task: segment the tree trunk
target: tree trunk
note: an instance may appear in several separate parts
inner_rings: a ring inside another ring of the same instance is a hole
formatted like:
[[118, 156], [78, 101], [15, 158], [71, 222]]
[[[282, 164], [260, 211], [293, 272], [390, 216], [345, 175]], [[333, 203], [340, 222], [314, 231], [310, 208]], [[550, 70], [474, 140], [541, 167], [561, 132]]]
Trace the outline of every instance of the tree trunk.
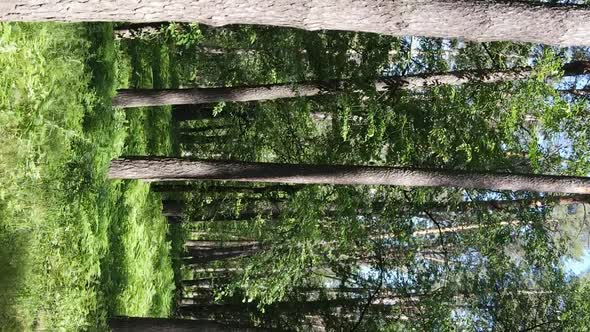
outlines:
[[[207, 104], [221, 102], [236, 102], [268, 100], [309, 96], [339, 92], [352, 83], [345, 80], [334, 80], [332, 81], [314, 81], [300, 82], [296, 84], [277, 84], [254, 86], [199, 88], [179, 89], [124, 89], [119, 91], [113, 102], [114, 106], [125, 107], [156, 106], [186, 104]], [[533, 72], [531, 67], [519, 67], [509, 70], [502, 71], [494, 70], [470, 70], [440, 73], [430, 73], [401, 76], [385, 77], [373, 82], [377, 91], [384, 91], [391, 88], [412, 90], [440, 85], [459, 85], [471, 82], [494, 83], [492, 82], [519, 80], [529, 78]], [[577, 61], [564, 65], [562, 69], [566, 76], [578, 75], [590, 73], [590, 61]]]
[[261, 247], [257, 245], [251, 246], [246, 246], [222, 248], [210, 249], [199, 249], [187, 250], [187, 256], [183, 260], [184, 263], [188, 265], [197, 264], [203, 264], [215, 261], [228, 259], [247, 256], [250, 256], [260, 251]]
[[116, 317], [109, 320], [108, 324], [113, 332], [191, 332], [195, 331], [210, 332], [239, 332], [264, 331], [264, 329], [245, 327], [234, 327], [209, 320], [168, 319], [164, 318], [123, 317]]
[[216, 283], [219, 284], [226, 282], [227, 282], [228, 278], [198, 278], [200, 279], [187, 280], [183, 280], [182, 282], [182, 286], [185, 287], [210, 288], [210, 286]]
[[[449, 233], [455, 233], [478, 229], [490, 226], [483, 224], [476, 224], [474, 225], [463, 225], [448, 227], [444, 227], [440, 229], [436, 228], [432, 228], [414, 231], [411, 235], [415, 237], [429, 235], [435, 235]], [[399, 234], [395, 233], [389, 233], [385, 234], [382, 234], [370, 236], [370, 238], [374, 240], [379, 239], [394, 239], [399, 237]], [[507, 222], [504, 221], [497, 224], [501, 226], [517, 225], [521, 222], [517, 221]]]
[[187, 136], [194, 136], [198, 137], [202, 135], [204, 133], [210, 131], [219, 130], [223, 130], [231, 128], [233, 126], [227, 125], [209, 125], [211, 126], [207, 126], [195, 128], [181, 128], [179, 131], [180, 135]]
[[225, 275], [230, 274], [236, 272], [241, 272], [244, 270], [241, 268], [194, 268], [190, 270], [194, 272], [192, 273], [205, 273], [220, 274]]
[[173, 120], [178, 122], [183, 121], [202, 120], [214, 119], [213, 108], [211, 107], [204, 106], [196, 107], [193, 105], [178, 105], [173, 107], [171, 115]]
[[[292, 301], [276, 302], [266, 307], [267, 311], [272, 314], [305, 313], [312, 313], [324, 310], [336, 310], [340, 308], [355, 308], [363, 304], [367, 301], [362, 298], [353, 298], [351, 299], [328, 299], [304, 301]], [[255, 303], [228, 303], [226, 304], [203, 304], [189, 305], [179, 308], [179, 311], [182, 316], [191, 316], [195, 318], [204, 317], [209, 317], [217, 313], [229, 313], [239, 311], [246, 313], [259, 311]]]
[[586, 97], [590, 96], [590, 87], [583, 87], [585, 88], [577, 89], [574, 88], [570, 89], [558, 89], [559, 92], [564, 93], [570, 94], [579, 97]]
[[89, 0], [82, 2], [71, 0], [3, 0], [0, 4], [0, 21], [117, 21], [146, 22], [161, 21], [194, 22], [215, 26], [239, 24], [270, 25], [315, 30], [337, 30], [371, 32], [395, 36], [456, 37], [479, 42], [506, 40], [518, 42], [532, 42], [565, 46], [590, 44], [590, 10], [583, 6], [554, 5], [538, 3], [453, 0], [347, 0], [329, 1], [307, 0], [152, 0], [147, 3], [141, 0], [118, 1], [114, 0]]
[[221, 248], [225, 247], [246, 246], [258, 245], [261, 244], [257, 241], [251, 241], [229, 240], [185, 240], [185, 247], [200, 248]]
[[500, 190], [574, 193], [581, 194], [590, 194], [590, 178], [584, 177], [520, 174], [472, 172], [449, 170], [415, 169], [408, 168], [328, 165], [307, 165], [196, 160], [184, 158], [132, 157], [113, 160], [108, 174], [111, 179], [139, 179], [151, 181], [204, 180], [229, 180], [245, 182], [267, 182], [309, 184], [377, 185], [393, 185], [415, 187], [455, 187]]
[[190, 192], [198, 190], [201, 190], [201, 188], [197, 186], [193, 185], [189, 183], [186, 183], [182, 184], [151, 184], [150, 189], [154, 192], [167, 192], [171, 193], [180, 192]]
[[198, 187], [190, 183], [185, 183], [181, 184], [153, 184], [151, 187], [152, 191], [157, 192], [189, 192], [197, 190], [201, 192], [225, 194], [232, 193], [241, 193], [264, 194], [269, 194], [273, 192], [283, 192], [289, 194], [293, 194], [302, 188], [301, 186], [293, 185], [275, 185], [260, 187], [225, 186], [218, 186]]
[[[569, 196], [548, 196], [539, 198], [508, 200], [495, 200], [473, 201], [469, 201], [461, 202], [457, 207], [458, 211], [465, 212], [473, 208], [476, 208], [492, 210], [501, 210], [513, 208], [519, 209], [522, 208], [530, 208], [541, 207], [549, 205], [560, 205], [581, 204], [590, 203], [590, 196], [586, 195], [573, 195]], [[427, 210], [431, 212], [452, 212], [457, 210], [447, 206], [437, 206]]]

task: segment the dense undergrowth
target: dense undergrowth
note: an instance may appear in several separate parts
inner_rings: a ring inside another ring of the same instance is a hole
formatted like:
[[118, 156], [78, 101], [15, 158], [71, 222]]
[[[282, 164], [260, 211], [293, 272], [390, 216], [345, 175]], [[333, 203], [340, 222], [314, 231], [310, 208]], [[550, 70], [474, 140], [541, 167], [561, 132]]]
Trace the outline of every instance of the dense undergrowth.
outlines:
[[168, 134], [169, 111], [156, 109], [145, 112], [137, 110], [126, 113], [112, 108], [110, 101], [118, 85], [146, 86], [167, 84], [167, 56], [164, 48], [155, 48], [144, 57], [131, 46], [123, 48], [113, 41], [111, 24], [87, 25], [0, 23], [0, 194], [0, 330], [11, 331], [41, 330], [62, 331], [103, 329], [107, 317], [114, 315], [167, 316], [171, 310], [174, 278], [166, 220], [162, 216], [159, 196], [149, 192], [149, 185], [137, 182], [110, 181], [105, 177], [109, 161], [120, 154], [167, 153], [170, 149]]

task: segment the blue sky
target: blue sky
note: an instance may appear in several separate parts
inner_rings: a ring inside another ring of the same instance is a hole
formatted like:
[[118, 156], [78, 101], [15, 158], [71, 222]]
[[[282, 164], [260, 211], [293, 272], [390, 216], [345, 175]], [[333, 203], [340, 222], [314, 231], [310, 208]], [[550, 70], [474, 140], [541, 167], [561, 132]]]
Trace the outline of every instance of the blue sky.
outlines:
[[590, 249], [586, 249], [583, 256], [579, 260], [567, 259], [565, 262], [565, 268], [575, 275], [579, 275], [584, 274], [590, 272]]

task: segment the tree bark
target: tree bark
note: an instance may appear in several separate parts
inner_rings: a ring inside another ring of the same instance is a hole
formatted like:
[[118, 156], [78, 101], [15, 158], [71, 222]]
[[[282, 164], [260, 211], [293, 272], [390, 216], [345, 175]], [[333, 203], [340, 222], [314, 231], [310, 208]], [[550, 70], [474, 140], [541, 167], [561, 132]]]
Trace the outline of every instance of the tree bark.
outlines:
[[186, 240], [184, 244], [186, 247], [199, 248], [220, 248], [225, 247], [246, 246], [258, 245], [261, 244], [257, 241], [233, 240]]
[[129, 0], [125, 1], [109, 0], [88, 0], [83, 2], [72, 0], [3, 0], [0, 4], [0, 21], [118, 21], [141, 22], [161, 21], [196, 22], [213, 26], [241, 24], [270, 25], [315, 30], [337, 30], [371, 32], [395, 36], [456, 37], [480, 42], [504, 40], [541, 43], [565, 46], [590, 44], [590, 10], [585, 6], [552, 5], [539, 3], [454, 0], [352, 0], [325, 1], [321, 0], [189, 0]]
[[182, 282], [182, 286], [185, 287], [209, 288], [210, 288], [211, 285], [216, 284], [214, 283], [220, 284], [224, 282], [227, 282], [227, 278], [198, 278], [200, 279], [187, 280], [183, 280]]
[[245, 327], [234, 327], [209, 320], [170, 319], [162, 318], [125, 317], [116, 317], [109, 320], [109, 326], [113, 332], [191, 332], [195, 331], [210, 332], [237, 332], [264, 331], [264, 329]]
[[186, 158], [146, 157], [130, 157], [113, 160], [109, 172], [109, 179], [138, 179], [150, 181], [203, 180], [229, 180], [243, 182], [265, 182], [311, 184], [374, 185], [393, 185], [415, 187], [454, 187], [518, 191], [555, 192], [583, 194], [590, 194], [590, 178], [584, 177], [499, 173], [470, 172], [451, 170], [421, 169], [386, 167], [330, 165], [306, 165], [199, 160]]
[[[334, 93], [342, 90], [352, 82], [345, 80], [335, 80], [331, 81], [310, 81], [295, 83], [251, 86], [175, 89], [120, 89], [112, 104], [121, 107], [132, 107], [189, 104], [205, 104], [221, 102], [237, 102], [267, 100], [311, 96]], [[495, 70], [469, 70], [439, 73], [429, 73], [401, 76], [383, 77], [373, 83], [377, 91], [384, 91], [390, 89], [401, 89], [412, 90], [440, 85], [461, 85], [471, 82], [492, 83], [502, 81], [510, 81], [530, 78], [533, 71], [532, 67], [518, 67], [508, 70], [501, 71]], [[590, 73], [590, 61], [575, 61], [562, 66], [565, 77]]]
[[204, 133], [210, 131], [219, 130], [223, 130], [231, 128], [233, 126], [227, 125], [209, 125], [211, 126], [207, 126], [195, 128], [181, 128], [179, 131], [180, 135], [192, 136], [199, 137]]
[[189, 192], [197, 190], [201, 192], [226, 194], [229, 193], [241, 193], [264, 194], [268, 194], [274, 192], [284, 192], [288, 194], [292, 194], [303, 188], [301, 186], [289, 185], [275, 185], [260, 187], [226, 186], [218, 186], [198, 187], [188, 183], [181, 184], [155, 184], [151, 186], [152, 191], [157, 192]]
[[241, 268], [194, 268], [190, 270], [194, 272], [195, 273], [204, 273], [221, 274], [223, 275], [237, 272], [241, 272], [244, 270]]
[[215, 261], [228, 259], [253, 255], [261, 250], [260, 246], [256, 245], [251, 246], [229, 247], [225, 248], [207, 249], [197, 249], [187, 250], [187, 257], [183, 259], [183, 262], [188, 265], [197, 264], [203, 264]]
[[561, 93], [565, 93], [573, 95], [579, 97], [586, 97], [590, 96], [590, 87], [583, 87], [585, 88], [575, 89], [576, 88], [568, 89], [558, 89]]
[[473, 208], [481, 208], [491, 210], [501, 210], [513, 208], [530, 208], [541, 207], [549, 205], [558, 205], [581, 204], [590, 203], [590, 196], [586, 195], [573, 195], [569, 196], [548, 196], [539, 198], [508, 200], [495, 200], [473, 201], [468, 201], [462, 202], [457, 206], [458, 210], [451, 207], [445, 207], [437, 206], [427, 210], [431, 212], [452, 212], [457, 210], [462, 212], [466, 212]]
[[213, 108], [205, 106], [196, 107], [192, 105], [178, 105], [173, 107], [171, 115], [173, 121], [179, 122], [181, 121], [202, 120], [214, 119]]

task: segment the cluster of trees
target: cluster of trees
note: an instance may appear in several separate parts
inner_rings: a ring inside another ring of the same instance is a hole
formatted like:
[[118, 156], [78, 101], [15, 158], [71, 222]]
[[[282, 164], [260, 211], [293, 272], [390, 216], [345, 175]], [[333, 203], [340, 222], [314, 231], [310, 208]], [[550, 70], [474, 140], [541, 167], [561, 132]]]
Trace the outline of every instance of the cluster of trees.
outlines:
[[[113, 331], [186, 330], [220, 331], [281, 330], [476, 330], [578, 330], [587, 324], [587, 283], [566, 273], [563, 258], [579, 256], [580, 235], [587, 231], [582, 221], [567, 222], [555, 212], [564, 206], [590, 204], [590, 153], [586, 75], [590, 73], [587, 50], [582, 47], [559, 48], [502, 41], [533, 42], [564, 46], [589, 44], [588, 7], [491, 1], [238, 1], [150, 1], [149, 7], [136, 0], [113, 6], [114, 1], [14, 1], [0, 5], [0, 20], [110, 20], [144, 22], [121, 26], [115, 35], [124, 42], [169, 43], [179, 75], [178, 86], [165, 89], [124, 89], [113, 98], [115, 107], [170, 106], [177, 156], [126, 156], [113, 161], [109, 174], [112, 179], [138, 179], [155, 182], [151, 190], [163, 193], [163, 212], [172, 224], [186, 231], [175, 319], [116, 318], [109, 321]], [[167, 21], [194, 22], [212, 25], [249, 24], [359, 32], [309, 31], [259, 26], [212, 27]], [[401, 36], [460, 37], [474, 42]]]

